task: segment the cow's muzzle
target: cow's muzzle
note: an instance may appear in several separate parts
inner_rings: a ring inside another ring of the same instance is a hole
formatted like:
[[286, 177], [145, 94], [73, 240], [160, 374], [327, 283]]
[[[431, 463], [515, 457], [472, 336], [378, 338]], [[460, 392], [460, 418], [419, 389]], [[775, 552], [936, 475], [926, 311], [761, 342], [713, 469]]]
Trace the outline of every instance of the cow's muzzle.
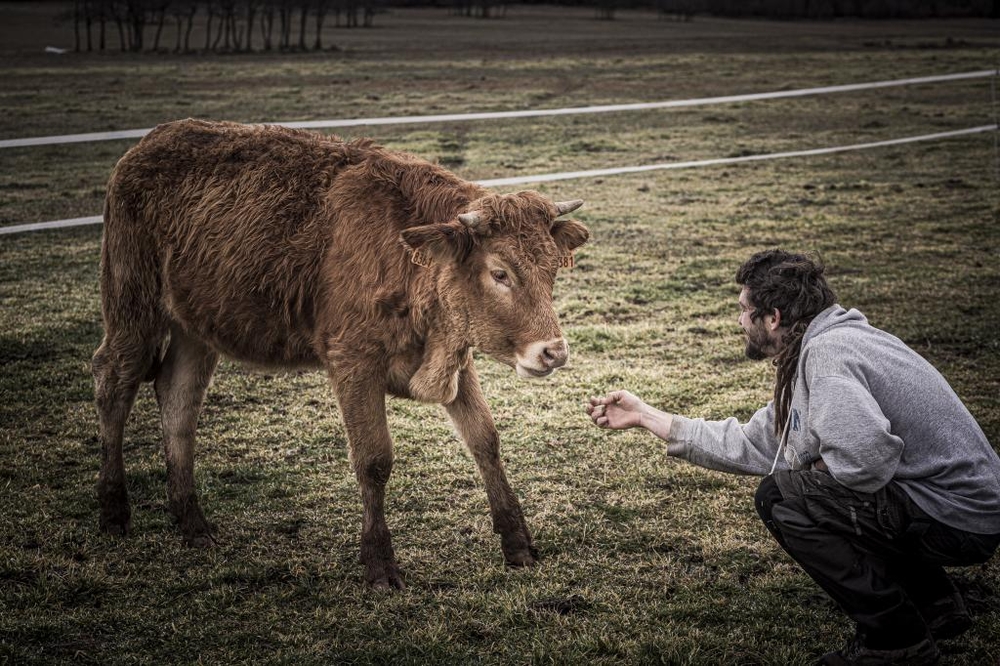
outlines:
[[515, 368], [519, 378], [535, 378], [548, 376], [556, 369], [565, 365], [569, 355], [568, 345], [563, 337], [548, 341], [541, 341], [530, 344], [521, 352], [517, 353], [517, 362]]

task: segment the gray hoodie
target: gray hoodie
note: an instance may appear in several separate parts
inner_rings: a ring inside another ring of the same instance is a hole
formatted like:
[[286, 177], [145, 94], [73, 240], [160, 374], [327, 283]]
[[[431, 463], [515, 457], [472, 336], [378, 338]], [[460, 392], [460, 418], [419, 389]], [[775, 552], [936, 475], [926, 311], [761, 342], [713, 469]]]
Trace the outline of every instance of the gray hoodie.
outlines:
[[819, 314], [809, 325], [803, 339], [784, 446], [774, 431], [773, 402], [761, 409], [744, 425], [732, 418], [717, 422], [674, 416], [667, 452], [709, 469], [764, 476], [777, 468], [807, 469], [821, 457], [838, 483], [859, 492], [873, 493], [894, 479], [929, 516], [955, 528], [978, 534], [1000, 534], [1000, 459], [977, 423], [939, 371], [897, 338], [869, 325], [862, 313], [835, 305]]

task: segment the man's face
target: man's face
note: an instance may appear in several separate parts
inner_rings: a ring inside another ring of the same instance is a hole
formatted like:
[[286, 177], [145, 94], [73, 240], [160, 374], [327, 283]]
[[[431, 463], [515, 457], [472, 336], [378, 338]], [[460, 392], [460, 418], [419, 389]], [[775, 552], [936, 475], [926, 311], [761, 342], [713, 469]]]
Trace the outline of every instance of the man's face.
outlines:
[[781, 350], [781, 336], [776, 325], [776, 317], [772, 315], [766, 315], [756, 320], [752, 319], [751, 315], [754, 310], [748, 289], [744, 286], [739, 297], [740, 313], [738, 321], [746, 336], [746, 345], [745, 350], [746, 356], [752, 360], [762, 360], [774, 356]]

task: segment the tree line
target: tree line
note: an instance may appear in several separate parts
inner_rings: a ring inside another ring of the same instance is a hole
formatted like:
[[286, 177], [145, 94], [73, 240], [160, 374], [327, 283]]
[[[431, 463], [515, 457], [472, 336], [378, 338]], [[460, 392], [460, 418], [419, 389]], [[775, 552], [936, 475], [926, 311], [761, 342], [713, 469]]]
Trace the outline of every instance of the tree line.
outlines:
[[[376, 11], [385, 0], [74, 0], [75, 49], [90, 51], [112, 49], [110, 33], [117, 37], [117, 48], [123, 51], [159, 50], [172, 47], [162, 43], [165, 25], [175, 26], [173, 52], [188, 52], [195, 50], [233, 52], [323, 49], [323, 27], [332, 21], [337, 27], [372, 27]], [[204, 28], [204, 44], [192, 44], [192, 35], [197, 20]]]
[[[232, 52], [323, 49], [324, 26], [372, 27], [376, 14], [390, 3], [408, 6], [450, 6], [452, 14], [485, 18], [503, 18], [509, 0], [74, 0], [73, 14], [76, 51], [103, 51], [112, 47], [125, 51], [154, 50]], [[614, 20], [617, 9], [655, 9], [662, 16], [688, 21], [697, 15], [791, 19], [878, 18], [1000, 17], [1000, 0], [556, 0], [556, 4], [594, 7], [597, 19]], [[204, 28], [203, 43], [191, 43], [196, 23]], [[167, 25], [173, 26], [173, 45], [161, 42]]]
[[[702, 14], [736, 17], [751, 17], [791, 19], [871, 18], [869, 19], [980, 17], [1000, 18], [1000, 0], [654, 0], [660, 9], [689, 15]], [[610, 3], [617, 0], [603, 0]]]

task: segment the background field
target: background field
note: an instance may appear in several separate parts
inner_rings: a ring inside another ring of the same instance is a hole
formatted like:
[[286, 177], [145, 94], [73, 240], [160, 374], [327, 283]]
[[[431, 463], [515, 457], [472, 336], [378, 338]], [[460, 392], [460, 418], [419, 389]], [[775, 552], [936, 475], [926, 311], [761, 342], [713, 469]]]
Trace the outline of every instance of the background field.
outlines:
[[[996, 446], [1000, 439], [1000, 175], [994, 133], [827, 157], [561, 182], [538, 188], [558, 199], [586, 198], [579, 215], [594, 236], [556, 286], [557, 305], [572, 349], [571, 366], [545, 382], [525, 383], [487, 357], [477, 361], [503, 440], [504, 458], [544, 561], [531, 571], [505, 569], [475, 466], [438, 408], [401, 401], [389, 403], [397, 456], [386, 509], [409, 590], [381, 595], [365, 589], [357, 557], [360, 505], [340, 420], [323, 374], [261, 375], [226, 362], [219, 370], [201, 421], [196, 479], [207, 515], [218, 524], [221, 544], [211, 551], [184, 549], [165, 512], [165, 476], [153, 392], [144, 387], [127, 431], [126, 452], [135, 534], [121, 541], [98, 534], [94, 487], [99, 461], [88, 361], [101, 336], [97, 281], [99, 226], [0, 237], [0, 663], [549, 663], [804, 664], [846, 640], [852, 630], [831, 603], [770, 540], [751, 507], [756, 480], [712, 473], [669, 459], [650, 435], [596, 431], [581, 410], [587, 396], [626, 386], [665, 409], [707, 418], [746, 417], [767, 400], [773, 371], [742, 359], [733, 271], [750, 252], [776, 245], [821, 253], [841, 301], [905, 340], [943, 371]], [[259, 121], [480, 111], [682, 99], [996, 68], [1000, 38], [996, 21], [776, 23], [697, 19], [690, 25], [657, 20], [654, 14], [621, 12], [615, 22], [595, 22], [591, 11], [516, 7], [497, 22], [450, 17], [445, 10], [393, 10], [368, 31], [330, 31], [340, 51], [305, 55], [45, 55], [45, 45], [71, 46], [70, 26], [52, 24], [50, 3], [0, 3], [0, 138], [146, 127], [183, 116]], [[988, 124], [995, 118], [989, 79], [851, 94], [651, 112], [349, 131], [436, 160], [469, 179], [738, 155], [878, 140]], [[132, 142], [123, 141], [0, 151], [0, 226], [99, 214], [107, 173]], [[941, 645], [949, 664], [991, 664], [1000, 661], [1000, 565], [955, 571], [977, 621], [969, 635]]]

